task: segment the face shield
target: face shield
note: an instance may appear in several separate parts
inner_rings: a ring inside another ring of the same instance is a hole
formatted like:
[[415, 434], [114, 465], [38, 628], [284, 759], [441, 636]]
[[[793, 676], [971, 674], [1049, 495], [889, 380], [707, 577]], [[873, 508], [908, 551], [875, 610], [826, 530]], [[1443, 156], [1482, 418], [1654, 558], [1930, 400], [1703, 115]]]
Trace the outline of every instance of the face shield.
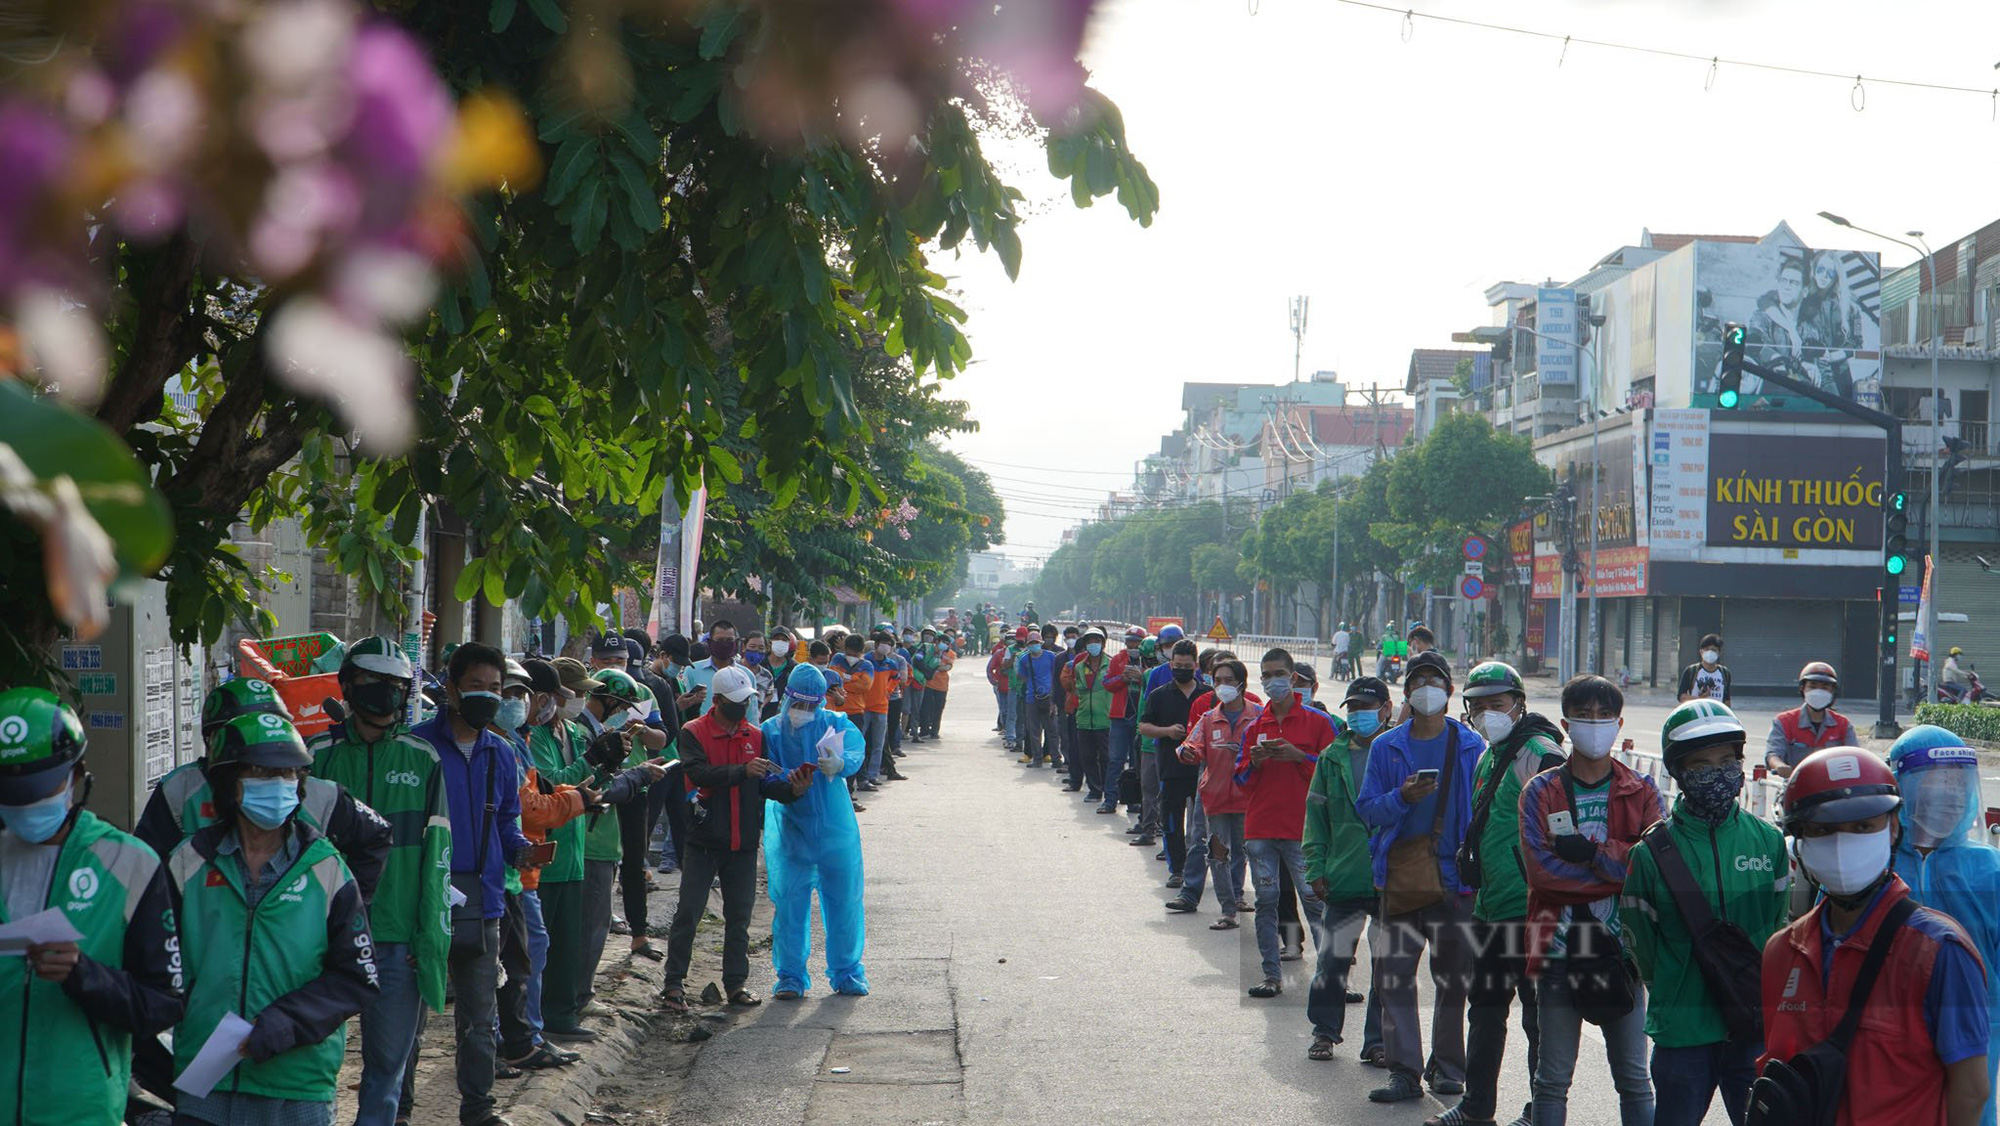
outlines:
[[1966, 838], [1980, 814], [1979, 767], [1971, 762], [1933, 765], [1901, 776], [1899, 786], [1903, 799], [1902, 816], [1913, 846], [1920, 848], [1933, 848], [1944, 842]]

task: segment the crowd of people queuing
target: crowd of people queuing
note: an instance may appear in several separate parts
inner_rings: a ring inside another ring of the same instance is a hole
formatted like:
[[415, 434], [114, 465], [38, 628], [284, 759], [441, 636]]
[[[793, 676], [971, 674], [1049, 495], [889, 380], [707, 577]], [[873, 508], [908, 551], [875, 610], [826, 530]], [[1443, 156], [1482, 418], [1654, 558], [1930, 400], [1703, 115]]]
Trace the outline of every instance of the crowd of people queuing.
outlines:
[[[1883, 755], [1856, 746], [1832, 665], [1812, 661], [1798, 673], [1799, 705], [1780, 714], [1753, 760], [1717, 635], [1703, 637], [1660, 734], [1666, 788], [1622, 754], [1625, 692], [1604, 676], [1579, 675], [1539, 702], [1509, 664], [1480, 662], [1460, 679], [1421, 624], [1380, 647], [1377, 671], [1322, 694], [1313, 665], [1275, 647], [1255, 657], [1200, 646], [1177, 626], [1125, 629], [1116, 647], [1098, 626], [1032, 623], [993, 641], [987, 666], [1003, 748], [1111, 816], [1124, 806], [1133, 847], [1159, 847], [1170, 914], [1198, 915], [1211, 888], [1217, 932], [1253, 914], [1258, 958], [1246, 994], [1272, 1000], [1309, 935], [1317, 958], [1305, 1003], [1309, 1059], [1330, 1060], [1349, 1037], [1348, 1006], [1364, 1005], [1358, 1057], [1387, 1074], [1369, 1099], [1396, 1104], [1430, 1092], [1456, 1100], [1426, 1126], [1495, 1124], [1511, 1013], [1525, 1034], [1528, 1101], [1511, 1126], [1564, 1124], [1585, 1023], [1603, 1044], [1623, 1126], [1698, 1126], [1718, 1096], [1733, 1124], [1993, 1126], [2000, 1009], [2000, 853], [1981, 836], [1978, 752], [1936, 725], [1908, 728]], [[1765, 773], [1784, 782], [1776, 824], [1749, 811], [1745, 780]], [[1433, 989], [1428, 1023], [1418, 1009], [1417, 967], [1427, 953]], [[1352, 635], [1335, 651], [1335, 668], [1355, 666]], [[1365, 932], [1370, 972], [1353, 973]]]
[[[774, 998], [793, 1001], [808, 994], [811, 908], [816, 895], [828, 939], [823, 961], [832, 991], [866, 995], [859, 795], [895, 777], [902, 744], [936, 738], [956, 646], [933, 629], [764, 633], [719, 620], [694, 636], [603, 633], [578, 657], [516, 658], [479, 642], [449, 646], [430, 701], [413, 700], [419, 676], [395, 641], [371, 636], [344, 649], [332, 728], [306, 741], [271, 683], [239, 677], [212, 689], [202, 705], [203, 757], [162, 777], [130, 834], [90, 812], [85, 724], [53, 691], [17, 687], [0, 694], [0, 923], [37, 922], [18, 973], [0, 974], [0, 1101], [16, 1126], [121, 1122], [150, 1104], [127, 1098], [131, 1084], [170, 1107], [174, 1124], [322, 1126], [331, 1122], [349, 1019], [359, 1017], [361, 1063], [354, 1121], [362, 1126], [408, 1123], [413, 1108], [415, 1047], [428, 1017], [451, 1007], [459, 1121], [467, 1126], [502, 1126], [495, 1081], [574, 1063], [616, 1012], [597, 997], [599, 965], [614, 929], [629, 935], [630, 956], [663, 963], [662, 1008], [683, 1013], [695, 930], [718, 885], [724, 912], [723, 994], [732, 1008], [762, 1003], [750, 987], [749, 934], [760, 847], [773, 911]], [[658, 830], [658, 871], [682, 875], [664, 950], [650, 939], [648, 860]], [[234, 1062], [214, 1087], [184, 1082], [203, 1047], [220, 1035]]]

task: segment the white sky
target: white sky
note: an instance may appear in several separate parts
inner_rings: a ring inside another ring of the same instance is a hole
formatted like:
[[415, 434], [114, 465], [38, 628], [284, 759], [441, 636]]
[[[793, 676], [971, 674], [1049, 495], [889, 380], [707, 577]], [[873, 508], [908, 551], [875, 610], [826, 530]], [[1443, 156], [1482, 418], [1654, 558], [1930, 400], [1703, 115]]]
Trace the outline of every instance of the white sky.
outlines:
[[994, 258], [971, 253], [936, 263], [964, 291], [976, 361], [946, 391], [971, 402], [982, 429], [951, 444], [992, 476], [1009, 509], [1005, 553], [1040, 559], [1178, 423], [1183, 381], [1284, 382], [1292, 373], [1286, 302], [1296, 293], [1313, 299], [1302, 370], [1336, 369], [1350, 386], [1402, 385], [1411, 348], [1450, 346], [1449, 333], [1491, 321], [1482, 291], [1497, 280], [1571, 279], [1648, 227], [1657, 233], [1763, 234], [1784, 219], [1810, 244], [1880, 251], [1888, 268], [1913, 256], [1815, 218], [1824, 209], [1890, 234], [1922, 228], [1935, 244], [1962, 237], [2000, 215], [1994, 175], [2000, 132], [1991, 97], [1870, 84], [1868, 75], [1986, 88], [2000, 85], [2000, 5], [1986, 0], [1596, 0], [1410, 0], [1402, 6], [1542, 31], [1864, 76], [1866, 111], [1850, 108], [1850, 81], [1774, 74], [1724, 66], [1705, 93], [1706, 64], [1573, 45], [1558, 68], [1561, 44], [1419, 19], [1404, 43], [1400, 16], [1323, 0], [1252, 0], [1102, 0], [1085, 56], [1097, 86], [1123, 109], [1130, 141], [1162, 191], [1159, 217], [1143, 230], [1110, 200], [1076, 211], [1035, 153], [1020, 155], [1013, 181], [1031, 196], [1021, 279], [1010, 284]]

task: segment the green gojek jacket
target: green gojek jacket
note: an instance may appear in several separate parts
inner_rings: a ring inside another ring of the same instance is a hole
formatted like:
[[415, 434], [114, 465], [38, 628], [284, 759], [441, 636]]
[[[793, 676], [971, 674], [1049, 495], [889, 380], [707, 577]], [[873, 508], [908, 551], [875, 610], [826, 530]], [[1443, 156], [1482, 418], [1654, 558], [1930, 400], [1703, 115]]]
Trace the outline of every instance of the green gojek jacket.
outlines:
[[[1111, 690], [1108, 678], [1110, 655], [1099, 655], [1094, 672], [1090, 665], [1091, 659], [1086, 656], [1075, 659], [1071, 665], [1074, 684], [1074, 691], [1078, 704], [1074, 717], [1079, 730], [1108, 730], [1110, 716]], [[1117, 685], [1119, 692], [1125, 690], [1122, 680]]]
[[338, 783], [390, 824], [392, 846], [369, 903], [370, 929], [376, 942], [408, 944], [415, 959], [419, 989], [426, 1003], [434, 1012], [443, 1012], [451, 940], [450, 901], [451, 832], [443, 775], [434, 747], [402, 725], [371, 744], [338, 723], [308, 743], [314, 758], [313, 776]]
[[[1690, 954], [1693, 938], [1650, 849], [1643, 841], [1631, 849], [1619, 907], [1620, 920], [1642, 978], [1650, 985], [1645, 1033], [1657, 1046], [1691, 1047], [1726, 1041], [1727, 1029]], [[1669, 833], [1711, 911], [1741, 927], [1759, 950], [1787, 923], [1791, 871], [1780, 830], [1738, 806], [1718, 827], [1688, 815], [1683, 800], [1677, 798], [1668, 819]]]
[[[615, 796], [622, 788], [613, 788], [618, 775], [609, 771], [597, 770], [592, 784], [605, 793], [607, 808], [587, 814], [578, 820], [586, 823], [584, 857], [586, 861], [617, 862], [622, 858], [622, 840], [618, 814], [614, 806], [625, 800]], [[658, 752], [649, 751], [635, 741], [619, 769], [626, 772], [658, 755], [672, 761], [678, 758], [678, 751], [671, 739], [666, 747]], [[669, 782], [678, 785], [680, 776], [677, 772]], [[642, 793], [636, 800], [645, 801]], [[636, 725], [627, 730], [637, 730]]]
[[[588, 737], [583, 727], [574, 721], [559, 721], [531, 729], [529, 741], [530, 755], [540, 779], [551, 786], [587, 783], [593, 778], [594, 770], [582, 756], [588, 745]], [[574, 819], [550, 831], [546, 838], [557, 843], [554, 859], [541, 872], [542, 883], [580, 881], [583, 875], [586, 829], [590, 816]], [[614, 840], [616, 828], [613, 814]]]
[[1370, 831], [1355, 810], [1358, 782], [1350, 776], [1350, 734], [1343, 726], [1333, 744], [1319, 755], [1308, 791], [1302, 842], [1307, 881], [1326, 879], [1329, 901], [1372, 900], [1378, 893], [1373, 882], [1371, 855], [1369, 845]]
[[[1497, 783], [1479, 845], [1482, 874], [1473, 909], [1474, 918], [1487, 922], [1526, 919], [1528, 890], [1524, 864], [1520, 855], [1520, 797], [1528, 779], [1545, 769], [1561, 765], [1564, 758], [1559, 744], [1540, 734], [1529, 738], [1518, 750], [1505, 775]], [[1498, 761], [1490, 745], [1475, 767], [1473, 796], [1481, 794]]]
[[234, 1012], [253, 1023], [246, 1056], [216, 1090], [273, 1098], [332, 1103], [345, 1048], [345, 1025], [379, 989], [366, 908], [340, 855], [317, 831], [294, 818], [285, 828], [299, 846], [298, 855], [252, 908], [245, 886], [242, 854], [220, 855], [218, 849], [236, 832], [233, 825], [215, 824], [191, 836], [168, 861], [185, 963], [186, 1012], [174, 1036], [177, 1073], [189, 1065], [227, 1013]]
[[[84, 811], [79, 811], [61, 846], [42, 905], [59, 911], [80, 933], [81, 960], [67, 982], [57, 984], [30, 975], [23, 960], [0, 968], [0, 1122], [17, 1126], [114, 1126], [125, 1118], [133, 1036], [151, 1036], [180, 1020], [181, 950], [165, 870], [152, 848]], [[0, 885], [0, 921], [8, 921], [5, 889]]]

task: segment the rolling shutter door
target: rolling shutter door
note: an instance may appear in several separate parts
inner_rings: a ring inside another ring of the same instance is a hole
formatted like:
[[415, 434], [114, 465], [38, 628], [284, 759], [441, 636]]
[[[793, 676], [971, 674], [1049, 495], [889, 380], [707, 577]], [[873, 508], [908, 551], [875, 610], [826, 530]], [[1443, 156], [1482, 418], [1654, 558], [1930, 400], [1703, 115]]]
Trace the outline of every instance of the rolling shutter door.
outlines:
[[1937, 653], [1940, 661], [1953, 645], [1966, 651], [1960, 663], [1988, 662], [1988, 672], [2000, 667], [1990, 662], [2000, 661], [2000, 574], [1981, 571], [1974, 556], [1983, 553], [1990, 562], [2000, 565], [2000, 554], [1990, 545], [1978, 546], [1941, 544], [1942, 564], [1937, 581], [1940, 613], [1963, 613], [1968, 619], [1963, 622], [1939, 620]]
[[1842, 654], [1842, 613], [1840, 604], [1831, 601], [1725, 600], [1720, 631], [1725, 645], [1723, 663], [1731, 669], [1734, 693], [1757, 689], [1795, 689], [1798, 670], [1812, 660], [1838, 661]]

